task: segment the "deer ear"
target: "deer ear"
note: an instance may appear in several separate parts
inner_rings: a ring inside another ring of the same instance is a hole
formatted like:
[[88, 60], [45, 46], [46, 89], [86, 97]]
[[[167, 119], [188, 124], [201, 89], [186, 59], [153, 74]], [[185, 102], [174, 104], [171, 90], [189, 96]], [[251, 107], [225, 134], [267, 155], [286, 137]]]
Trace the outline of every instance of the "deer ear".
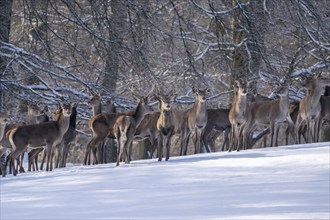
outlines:
[[194, 87], [196, 86], [192, 86], [192, 90], [194, 94], [195, 93], [199, 91]]
[[240, 82], [237, 80], [235, 80], [235, 84], [238, 88], [240, 86]]

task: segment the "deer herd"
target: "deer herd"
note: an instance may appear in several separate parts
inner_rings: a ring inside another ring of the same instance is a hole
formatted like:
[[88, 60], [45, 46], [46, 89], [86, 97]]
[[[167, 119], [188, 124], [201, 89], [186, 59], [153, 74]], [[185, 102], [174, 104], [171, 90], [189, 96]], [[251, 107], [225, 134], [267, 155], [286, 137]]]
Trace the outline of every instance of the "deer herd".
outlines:
[[[102, 105], [100, 95], [93, 95], [88, 104], [92, 109], [92, 116], [88, 123], [92, 136], [87, 144], [83, 164], [86, 165], [102, 163], [97, 152], [101, 150], [100, 146], [108, 138], [116, 139], [117, 147], [117, 166], [122, 162], [131, 163], [133, 142], [148, 138], [151, 144], [149, 151], [150, 159], [157, 150], [158, 161], [161, 161], [164, 155], [166, 162], [170, 157], [172, 139], [175, 135], [179, 138], [180, 148], [180, 155], [187, 155], [189, 142], [193, 143], [194, 153], [209, 152], [215, 151], [215, 139], [224, 131], [224, 139], [221, 150], [237, 151], [251, 148], [263, 136], [265, 146], [278, 146], [279, 130], [283, 126], [287, 145], [290, 134], [295, 143], [301, 143], [301, 135], [306, 143], [319, 141], [320, 131], [322, 124], [330, 122], [330, 82], [317, 74], [306, 79], [303, 85], [307, 95], [298, 103], [289, 101], [289, 85], [280, 85], [277, 89], [278, 99], [272, 99], [252, 94], [252, 98], [248, 90], [249, 82], [235, 82], [235, 92], [231, 109], [207, 109], [207, 99], [208, 89], [200, 89], [193, 87], [192, 91], [195, 95], [195, 102], [191, 108], [180, 110], [174, 106], [175, 94], [171, 91], [165, 94], [160, 92], [154, 93], [154, 86], [149, 93], [143, 97], [133, 94], [139, 103], [133, 111], [117, 113], [111, 100]], [[2, 175], [6, 175], [8, 164], [14, 175], [18, 172], [24, 172], [23, 163], [24, 153], [28, 150], [29, 171], [38, 169], [38, 154], [44, 151], [40, 168], [41, 170], [46, 162], [46, 171], [50, 171], [54, 168], [65, 167], [70, 144], [74, 140], [76, 133], [77, 103], [62, 103], [54, 113], [51, 121], [47, 115], [48, 111], [47, 107], [42, 108], [37, 105], [28, 105], [27, 124], [12, 124], [3, 119], [0, 124], [0, 157], [8, 150], [11, 150], [2, 169]], [[151, 103], [155, 99], [158, 103], [159, 110], [154, 110]], [[267, 145], [267, 134], [270, 134], [270, 144]], [[166, 149], [163, 155], [163, 145]]]

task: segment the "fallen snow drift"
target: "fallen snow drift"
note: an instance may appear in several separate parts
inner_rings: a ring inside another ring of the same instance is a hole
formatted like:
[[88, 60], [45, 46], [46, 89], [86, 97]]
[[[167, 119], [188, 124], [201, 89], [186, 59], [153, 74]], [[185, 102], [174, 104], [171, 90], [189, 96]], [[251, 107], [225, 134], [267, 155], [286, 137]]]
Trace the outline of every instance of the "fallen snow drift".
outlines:
[[132, 161], [130, 165], [120, 164], [119, 168], [112, 164], [88, 166], [76, 165], [50, 172], [43, 171], [20, 174], [16, 177], [9, 175], [1, 179], [1, 209], [0, 219], [177, 219], [307, 219], [330, 219], [329, 191], [330, 153], [330, 142], [322, 143], [250, 150], [239, 152], [222, 152], [170, 158], [168, 162], [159, 162], [155, 159], [149, 160]]

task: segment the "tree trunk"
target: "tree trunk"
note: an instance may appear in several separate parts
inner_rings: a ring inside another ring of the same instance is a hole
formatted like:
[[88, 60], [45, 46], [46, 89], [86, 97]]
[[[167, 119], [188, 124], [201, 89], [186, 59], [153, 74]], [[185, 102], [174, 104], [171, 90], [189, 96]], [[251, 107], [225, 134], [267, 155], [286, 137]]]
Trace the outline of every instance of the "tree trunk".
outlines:
[[[7, 42], [8, 44], [9, 40], [10, 28], [11, 21], [12, 1], [13, 0], [0, 0], [0, 41]], [[0, 79], [1, 81], [5, 73], [9, 71], [11, 72], [12, 71], [10, 67], [7, 67], [8, 60], [0, 55]], [[0, 84], [0, 112], [5, 110], [5, 104], [6, 94], [2, 84]], [[5, 154], [0, 158], [1, 168], [4, 166], [6, 154]], [[0, 172], [2, 172], [2, 169], [0, 169]]]
[[[233, 13], [232, 21], [233, 37], [233, 43], [237, 45], [240, 44], [241, 46], [236, 48], [233, 53], [232, 70], [232, 82], [239, 79], [243, 80], [247, 79], [253, 75], [258, 73], [261, 63], [264, 52], [264, 36], [267, 29], [267, 17], [264, 11], [263, 4], [263, 0], [258, 0], [254, 1], [250, 1], [249, 5], [242, 9], [240, 7], [235, 9]], [[235, 7], [237, 2], [236, 0], [232, 0], [232, 6]], [[246, 43], [241, 44], [245, 38], [246, 39]], [[248, 30], [248, 33], [244, 31], [244, 28]]]
[[[7, 42], [8, 44], [9, 40], [10, 28], [11, 21], [12, 1], [13, 0], [0, 0], [0, 41]], [[6, 72], [11, 72], [11, 68], [7, 66], [8, 60], [0, 55], [0, 79], [1, 81], [3, 77]], [[4, 92], [5, 90], [2, 84], [0, 84], [0, 111], [4, 111], [5, 108], [4, 103], [6, 98], [5, 95], [6, 93]]]
[[[105, 50], [106, 50], [106, 54], [105, 69], [102, 82], [102, 87], [109, 91], [113, 94], [116, 90], [116, 85], [118, 77], [120, 61], [119, 56], [124, 36], [123, 35], [123, 28], [125, 27], [126, 15], [126, 11], [125, 2], [118, 0], [111, 0], [111, 7], [112, 15], [110, 20], [112, 21], [111, 26], [111, 30], [109, 30], [109, 38], [111, 43], [107, 44]], [[109, 139], [103, 147], [102, 158], [103, 163], [111, 162], [115, 162], [116, 160], [117, 152], [115, 143], [113, 139]]]

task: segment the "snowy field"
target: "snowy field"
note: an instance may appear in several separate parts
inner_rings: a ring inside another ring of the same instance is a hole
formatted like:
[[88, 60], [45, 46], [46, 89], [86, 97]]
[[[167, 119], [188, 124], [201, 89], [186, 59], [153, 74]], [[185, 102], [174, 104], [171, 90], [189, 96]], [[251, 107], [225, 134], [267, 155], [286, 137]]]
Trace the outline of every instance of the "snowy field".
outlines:
[[330, 188], [330, 142], [305, 145], [296, 145], [273, 148], [257, 149], [238, 152], [222, 152], [170, 158], [168, 162], [159, 162], [155, 159], [134, 161], [129, 165], [121, 164], [119, 168], [112, 164], [92, 166], [74, 165], [64, 169], [57, 169], [51, 172], [40, 171], [20, 174], [16, 177], [9, 175], [1, 179], [1, 209], [0, 219], [148, 219], [302, 219], [330, 219]]

